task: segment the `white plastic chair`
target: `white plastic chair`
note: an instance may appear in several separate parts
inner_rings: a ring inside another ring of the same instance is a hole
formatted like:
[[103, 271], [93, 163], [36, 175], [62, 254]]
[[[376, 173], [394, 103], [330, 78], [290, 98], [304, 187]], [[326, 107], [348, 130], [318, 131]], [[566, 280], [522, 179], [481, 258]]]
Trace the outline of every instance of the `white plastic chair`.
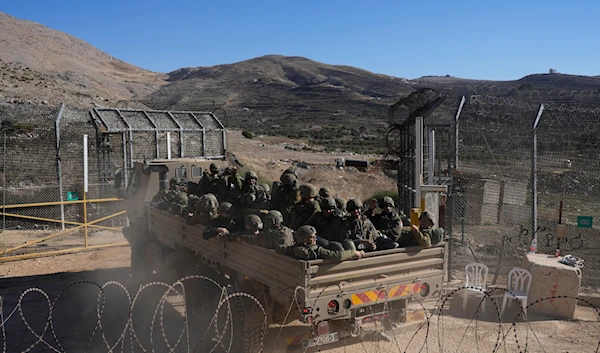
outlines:
[[463, 310], [466, 310], [469, 294], [473, 293], [478, 296], [482, 296], [483, 298], [481, 305], [481, 311], [485, 313], [485, 294], [487, 283], [488, 268], [485, 264], [479, 263], [471, 263], [466, 265], [465, 269], [466, 277], [466, 281], [465, 286], [468, 287], [464, 289], [463, 296]]
[[503, 302], [500, 315], [502, 316], [508, 299], [512, 299], [508, 303], [509, 309], [513, 299], [518, 299], [526, 317], [527, 317], [527, 305], [528, 295], [532, 279], [532, 274], [526, 269], [515, 267], [508, 272], [508, 290], [504, 294]]

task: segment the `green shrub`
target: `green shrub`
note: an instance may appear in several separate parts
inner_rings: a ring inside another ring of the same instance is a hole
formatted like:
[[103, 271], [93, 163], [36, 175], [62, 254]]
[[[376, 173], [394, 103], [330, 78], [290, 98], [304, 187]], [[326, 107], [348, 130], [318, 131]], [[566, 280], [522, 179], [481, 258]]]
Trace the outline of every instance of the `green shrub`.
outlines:
[[243, 136], [249, 139], [253, 139], [254, 135], [255, 134], [250, 131], [246, 130], [245, 129], [242, 133]]

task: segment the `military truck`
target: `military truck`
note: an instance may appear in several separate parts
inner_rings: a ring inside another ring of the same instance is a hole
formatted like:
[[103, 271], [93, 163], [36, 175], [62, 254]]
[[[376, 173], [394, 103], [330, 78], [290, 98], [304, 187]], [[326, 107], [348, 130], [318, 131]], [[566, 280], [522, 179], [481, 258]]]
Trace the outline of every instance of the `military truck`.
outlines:
[[[288, 339], [289, 348], [319, 346], [335, 342], [346, 336], [354, 337], [388, 331], [396, 332], [423, 323], [426, 317], [420, 302], [427, 299], [436, 299], [440, 297], [445, 268], [443, 243], [430, 248], [404, 248], [367, 253], [365, 258], [340, 262], [329, 260], [302, 261], [256, 245], [250, 245], [243, 242], [223, 242], [218, 237], [207, 240], [202, 237], [205, 226], [201, 224], [188, 225], [182, 217], [152, 207], [149, 202], [155, 192], [167, 187], [169, 178], [177, 176], [193, 182], [209, 164], [227, 162], [196, 159], [179, 160], [158, 160], [145, 164], [135, 164], [126, 193], [127, 210], [131, 224], [123, 231], [132, 247], [132, 269], [136, 274], [171, 273], [177, 278], [193, 274], [207, 276], [226, 289], [229, 294], [237, 292], [247, 293], [260, 302], [260, 306], [246, 296], [234, 296], [224, 305], [222, 290], [209, 281], [202, 281], [191, 290], [186, 288], [187, 311], [209, 321], [216, 308], [221, 304], [215, 325], [220, 327], [217, 331], [227, 348], [230, 344], [232, 352], [259, 352], [264, 330], [275, 324], [285, 324], [293, 320], [299, 320], [310, 328], [309, 334]], [[228, 320], [233, 320], [230, 334], [226, 334]]]

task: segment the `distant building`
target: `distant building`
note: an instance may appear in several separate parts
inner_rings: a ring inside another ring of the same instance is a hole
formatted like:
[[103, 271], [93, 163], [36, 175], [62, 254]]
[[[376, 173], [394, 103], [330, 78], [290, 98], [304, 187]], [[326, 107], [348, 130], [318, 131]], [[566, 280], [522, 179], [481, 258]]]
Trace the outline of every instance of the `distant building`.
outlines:
[[556, 74], [559, 72], [555, 69], [551, 68], [549, 70], [549, 74]]

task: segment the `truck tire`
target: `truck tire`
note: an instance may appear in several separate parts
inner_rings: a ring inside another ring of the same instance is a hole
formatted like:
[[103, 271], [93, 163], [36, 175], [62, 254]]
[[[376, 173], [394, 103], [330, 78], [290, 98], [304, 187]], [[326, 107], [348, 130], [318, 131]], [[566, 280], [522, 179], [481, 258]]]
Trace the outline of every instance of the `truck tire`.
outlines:
[[[219, 288], [213, 283], [207, 280], [199, 278], [187, 279], [185, 284], [186, 309], [189, 315], [197, 319], [205, 319], [208, 317], [211, 319], [217, 307], [220, 294]], [[197, 267], [192, 270], [190, 274], [206, 277], [214, 279], [216, 274], [213, 270], [207, 267]], [[184, 277], [189, 274], [179, 273]]]
[[[232, 311], [231, 316], [233, 320], [233, 341], [231, 344], [230, 352], [251, 353], [258, 353], [263, 351], [263, 343], [264, 339], [263, 328], [263, 323], [253, 322], [249, 322], [249, 315], [250, 311], [248, 309], [252, 310], [252, 306], [249, 305], [250, 299], [242, 297], [234, 297], [230, 299], [230, 306]], [[223, 326], [227, 321], [226, 315], [228, 311], [226, 303], [220, 309], [216, 329], [217, 336], [223, 333]], [[228, 323], [221, 345], [223, 349], [227, 350], [230, 345], [231, 334], [230, 333], [231, 323]], [[257, 307], [253, 309], [261, 311]]]

